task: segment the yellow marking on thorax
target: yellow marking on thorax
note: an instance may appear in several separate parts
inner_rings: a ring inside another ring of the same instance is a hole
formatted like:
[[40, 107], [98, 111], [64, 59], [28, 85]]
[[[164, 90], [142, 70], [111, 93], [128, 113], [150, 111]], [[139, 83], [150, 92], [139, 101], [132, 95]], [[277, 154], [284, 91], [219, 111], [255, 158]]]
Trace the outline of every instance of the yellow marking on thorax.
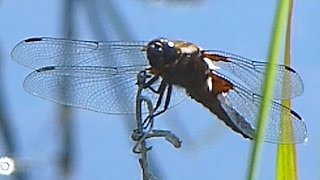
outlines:
[[182, 41], [178, 41], [174, 42], [175, 44], [176, 49], [178, 49], [179, 50], [181, 54], [189, 54], [198, 53], [200, 52], [200, 48], [197, 46], [191, 43]]

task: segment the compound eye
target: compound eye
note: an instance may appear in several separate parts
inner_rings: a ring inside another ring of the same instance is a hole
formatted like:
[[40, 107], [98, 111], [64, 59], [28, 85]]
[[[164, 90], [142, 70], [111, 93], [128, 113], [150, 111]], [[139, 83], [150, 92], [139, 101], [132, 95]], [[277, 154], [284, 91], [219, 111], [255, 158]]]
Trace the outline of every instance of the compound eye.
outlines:
[[155, 42], [152, 44], [150, 44], [147, 50], [148, 55], [150, 55], [152, 57], [159, 57], [163, 56], [163, 48], [161, 43], [159, 42]]
[[163, 52], [164, 56], [163, 54], [165, 61], [165, 63], [168, 64], [175, 62], [177, 59], [178, 54], [173, 42], [171, 41], [166, 41], [164, 42], [163, 43]]
[[164, 51], [162, 43], [159, 41], [151, 41], [147, 47], [147, 56], [150, 63], [150, 64], [153, 68], [160, 69], [164, 66], [165, 62], [164, 63], [163, 51]]

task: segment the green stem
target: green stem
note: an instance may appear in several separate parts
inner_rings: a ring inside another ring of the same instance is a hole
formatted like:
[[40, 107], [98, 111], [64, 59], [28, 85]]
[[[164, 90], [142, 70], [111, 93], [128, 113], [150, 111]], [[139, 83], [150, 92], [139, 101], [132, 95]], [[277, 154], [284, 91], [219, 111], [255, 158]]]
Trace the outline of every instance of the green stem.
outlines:
[[267, 123], [267, 118], [268, 118], [270, 102], [271, 102], [274, 84], [274, 80], [276, 75], [276, 63], [278, 58], [280, 54], [281, 44], [282, 39], [283, 41], [283, 36], [284, 32], [283, 29], [286, 23], [290, 5], [288, 0], [282, 0], [278, 2], [276, 14], [276, 18], [274, 19], [272, 39], [269, 48], [268, 59], [269, 61], [264, 81], [263, 93], [262, 91], [263, 98], [260, 107], [258, 119], [257, 131], [256, 135], [251, 154], [250, 164], [249, 167], [247, 177], [248, 180], [253, 180], [258, 179], [257, 177], [259, 169], [259, 163], [262, 152], [262, 142], [264, 141], [265, 127]]

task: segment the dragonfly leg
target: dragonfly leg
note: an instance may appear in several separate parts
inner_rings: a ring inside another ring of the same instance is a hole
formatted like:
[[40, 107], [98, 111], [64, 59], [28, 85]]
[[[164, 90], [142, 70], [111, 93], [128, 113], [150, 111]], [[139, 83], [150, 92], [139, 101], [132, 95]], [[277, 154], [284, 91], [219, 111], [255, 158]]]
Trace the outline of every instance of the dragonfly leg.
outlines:
[[158, 76], [153, 76], [155, 77], [152, 77], [149, 81], [144, 84], [144, 88], [148, 88], [149, 89], [153, 92], [157, 94], [160, 94], [160, 88], [159, 86], [158, 90], [154, 89], [151, 85], [156, 82], [159, 78]]
[[[163, 98], [163, 96], [167, 87], [169, 88], [168, 84], [166, 83], [168, 82], [162, 81], [157, 91], [159, 93], [159, 97], [156, 103], [156, 105], [154, 109], [154, 111], [155, 113], [160, 106], [162, 102]], [[168, 90], [167, 92], [167, 97], [168, 95]]]
[[[164, 81], [162, 81], [158, 89], [155, 93], [157, 93], [158, 91], [159, 96], [157, 101], [156, 104], [155, 109], [154, 107], [154, 112], [160, 107], [163, 97], [165, 90], [167, 86], [167, 83]], [[150, 120], [151, 116], [149, 115], [148, 115], [143, 122], [144, 128], [147, 128], [150, 124]], [[154, 115], [151, 117], [155, 117]], [[157, 113], [156, 113], [157, 115], [159, 114]]]
[[[161, 111], [157, 112], [154, 114], [153, 113], [153, 117], [157, 116], [163, 113], [168, 109], [170, 102], [172, 91], [172, 85], [170, 84], [167, 85], [168, 89], [167, 87], [167, 92], [165, 102], [164, 107]], [[156, 107], [155, 110], [156, 111], [158, 107]], [[160, 104], [159, 105], [160, 107]]]
[[[163, 81], [161, 84], [159, 89], [160, 93], [156, 106], [154, 109], [155, 114], [152, 115], [152, 119], [153, 118], [163, 113], [168, 109], [170, 102], [172, 91], [172, 85], [167, 83]], [[166, 99], [165, 97], [165, 102], [164, 106], [162, 110], [158, 112], [156, 112], [159, 107], [160, 107], [163, 97], [164, 93], [166, 88], [167, 88]], [[150, 123], [149, 119], [151, 118], [150, 115], [144, 120], [143, 125], [144, 123], [145, 127], [148, 127]]]

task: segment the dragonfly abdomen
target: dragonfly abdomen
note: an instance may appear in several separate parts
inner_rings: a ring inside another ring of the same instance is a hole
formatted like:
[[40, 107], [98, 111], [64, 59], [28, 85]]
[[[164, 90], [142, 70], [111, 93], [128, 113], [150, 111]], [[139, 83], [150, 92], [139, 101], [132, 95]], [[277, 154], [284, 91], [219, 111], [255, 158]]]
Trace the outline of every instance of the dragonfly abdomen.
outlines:
[[218, 99], [216, 94], [211, 91], [204, 89], [190, 89], [192, 90], [188, 90], [188, 93], [191, 98], [195, 100], [201, 104], [209, 110], [214, 114], [229, 127], [236, 132], [240, 134], [245, 138], [249, 138], [252, 139], [251, 137], [246, 134], [232, 121], [227, 113], [221, 105], [221, 103]]

